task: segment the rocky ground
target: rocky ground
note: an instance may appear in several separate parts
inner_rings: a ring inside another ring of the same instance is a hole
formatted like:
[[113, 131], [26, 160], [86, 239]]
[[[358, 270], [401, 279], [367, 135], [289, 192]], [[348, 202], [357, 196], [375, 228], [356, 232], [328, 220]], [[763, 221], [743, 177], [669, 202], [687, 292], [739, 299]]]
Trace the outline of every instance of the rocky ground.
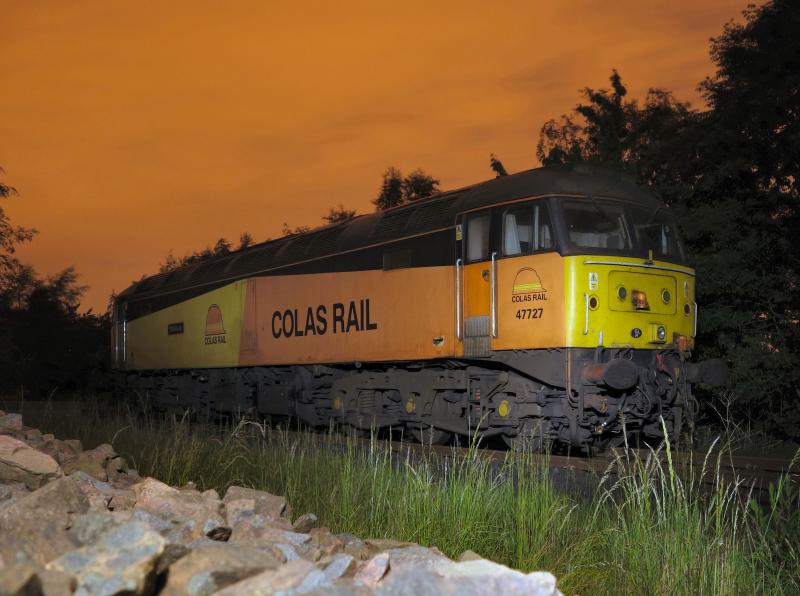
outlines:
[[0, 411], [0, 595], [44, 594], [48, 596], [69, 595], [158, 594], [203, 596], [209, 594], [444, 594], [515, 594], [558, 595], [555, 578], [547, 571], [524, 574], [481, 558], [468, 550], [455, 562], [434, 548], [384, 539], [364, 539], [318, 527], [316, 515], [308, 513], [293, 518], [291, 508], [283, 497], [245, 487], [231, 486], [222, 497], [214, 490], [200, 492], [193, 484], [174, 489], [156, 479], [140, 477], [107, 443], [86, 451], [78, 440], [62, 440], [23, 425], [22, 416]]

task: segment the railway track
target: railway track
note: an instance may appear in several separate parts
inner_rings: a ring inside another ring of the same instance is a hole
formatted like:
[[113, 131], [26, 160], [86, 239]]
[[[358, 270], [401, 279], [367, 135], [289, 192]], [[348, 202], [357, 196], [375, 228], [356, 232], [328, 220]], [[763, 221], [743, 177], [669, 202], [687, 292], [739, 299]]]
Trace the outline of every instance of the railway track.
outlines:
[[[780, 479], [784, 475], [800, 478], [800, 462], [789, 459], [758, 456], [746, 456], [717, 451], [707, 453], [691, 452], [667, 452], [663, 450], [633, 449], [615, 449], [589, 457], [569, 455], [527, 453], [523, 456], [552, 469], [568, 474], [601, 476], [606, 473], [613, 476], [618, 475], [620, 471], [629, 472], [637, 466], [656, 466], [656, 460], [667, 465], [670, 459], [673, 467], [681, 477], [687, 478], [693, 473], [703, 484], [715, 484], [718, 475], [727, 484], [738, 482], [742, 487], [763, 490]], [[387, 448], [398, 455], [421, 457], [429, 455], [445, 458], [479, 457], [499, 466], [516, 456], [513, 451], [487, 448], [472, 449], [455, 446], [428, 445], [403, 441], [365, 438], [327, 433], [315, 435], [322, 444], [346, 445], [353, 444], [365, 448]], [[289, 431], [289, 436], [302, 434]]]

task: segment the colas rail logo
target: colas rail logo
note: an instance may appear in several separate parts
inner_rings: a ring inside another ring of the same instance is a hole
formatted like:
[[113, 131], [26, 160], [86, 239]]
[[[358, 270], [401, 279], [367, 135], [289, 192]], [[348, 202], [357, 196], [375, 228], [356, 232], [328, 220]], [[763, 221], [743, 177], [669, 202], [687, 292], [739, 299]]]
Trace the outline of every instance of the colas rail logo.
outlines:
[[543, 301], [547, 301], [547, 291], [544, 287], [541, 278], [535, 269], [528, 267], [519, 269], [514, 279], [512, 291], [512, 302], [518, 303], [522, 302]]
[[204, 345], [222, 344], [227, 343], [221, 308], [216, 303], [209, 306], [206, 317]]

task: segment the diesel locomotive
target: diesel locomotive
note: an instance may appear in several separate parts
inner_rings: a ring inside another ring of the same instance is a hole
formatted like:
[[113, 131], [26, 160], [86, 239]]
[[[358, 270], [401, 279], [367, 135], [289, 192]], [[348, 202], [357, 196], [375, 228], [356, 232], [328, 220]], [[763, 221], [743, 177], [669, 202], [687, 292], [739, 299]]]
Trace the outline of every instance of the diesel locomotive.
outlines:
[[659, 439], [665, 432], [674, 438], [696, 409], [692, 385], [724, 382], [724, 363], [691, 361], [697, 327], [695, 276], [668, 208], [654, 196], [615, 173], [587, 166], [550, 166], [498, 178], [341, 223], [267, 242], [141, 280], [116, 297], [113, 312], [112, 361], [127, 386], [163, 410], [190, 410], [295, 418], [314, 428], [334, 424], [357, 429], [402, 428], [422, 442], [443, 443], [453, 435], [500, 436], [510, 444], [593, 446], [617, 445], [625, 435]]

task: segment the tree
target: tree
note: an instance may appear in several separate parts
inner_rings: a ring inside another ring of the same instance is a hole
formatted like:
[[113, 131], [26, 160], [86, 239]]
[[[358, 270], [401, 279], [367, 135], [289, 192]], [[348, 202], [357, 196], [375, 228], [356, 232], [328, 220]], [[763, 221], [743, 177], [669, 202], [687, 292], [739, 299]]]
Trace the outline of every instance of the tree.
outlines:
[[612, 90], [584, 88], [581, 93], [587, 102], [579, 104], [575, 107], [573, 116], [562, 115], [560, 121], [550, 120], [543, 125], [537, 147], [537, 157], [545, 165], [556, 163], [591, 161], [614, 167], [621, 167], [626, 161], [627, 146], [634, 128], [637, 109], [636, 102], [624, 102], [627, 91], [618, 72], [613, 70], [610, 79]]
[[800, 377], [800, 281], [800, 199], [797, 185], [800, 178], [800, 71], [797, 60], [800, 55], [800, 12], [790, 0], [776, 0], [744, 10], [744, 23], [729, 23], [711, 43], [711, 56], [717, 71], [700, 84], [708, 110], [694, 110], [664, 89], [652, 89], [641, 106], [628, 98], [618, 73], [612, 73], [612, 90], [583, 90], [584, 101], [570, 115], [543, 125], [536, 152], [543, 164], [589, 162], [624, 169], [663, 198], [677, 215], [698, 280], [697, 289], [700, 316], [697, 357], [723, 356], [732, 364], [732, 382], [729, 390], [734, 416], [757, 418], [774, 431], [793, 434], [800, 424], [797, 402]]
[[384, 173], [379, 195], [372, 201], [378, 211], [382, 211], [402, 204], [404, 200], [403, 191], [403, 178], [401, 173], [397, 168], [389, 167]]
[[410, 202], [429, 197], [439, 191], [439, 181], [426, 173], [419, 168], [411, 172], [408, 176], [404, 177], [399, 169], [390, 166], [384, 173], [380, 193], [373, 201], [378, 212]]
[[[36, 229], [13, 225], [1, 205], [0, 208], [0, 291], [7, 287], [9, 275], [13, 276], [19, 269], [21, 265], [14, 255], [17, 246], [22, 243], [30, 241], [36, 233]], [[0, 199], [6, 199], [18, 193], [13, 187], [0, 182]], [[0, 167], [0, 174], [5, 171]]]
[[439, 191], [439, 180], [435, 179], [431, 176], [425, 173], [422, 169], [418, 168], [405, 177], [402, 182], [402, 186], [403, 202], [408, 203], [431, 196]]
[[285, 221], [282, 226], [282, 236], [288, 236], [305, 233], [311, 230], [310, 226], [296, 226], [292, 229]]
[[336, 224], [348, 221], [356, 216], [356, 211], [345, 209], [341, 202], [337, 207], [330, 207], [327, 215], [323, 215], [322, 219], [329, 224]]
[[490, 167], [495, 173], [497, 177], [507, 176], [508, 174], [504, 166], [500, 160], [496, 157], [494, 153], [490, 153]]
[[239, 245], [237, 250], [241, 250], [249, 248], [254, 242], [253, 237], [247, 232], [243, 232], [240, 236], [239, 241]]
[[231, 250], [231, 243], [224, 238], [219, 238], [215, 244], [213, 250], [214, 256], [223, 256], [229, 254]]

